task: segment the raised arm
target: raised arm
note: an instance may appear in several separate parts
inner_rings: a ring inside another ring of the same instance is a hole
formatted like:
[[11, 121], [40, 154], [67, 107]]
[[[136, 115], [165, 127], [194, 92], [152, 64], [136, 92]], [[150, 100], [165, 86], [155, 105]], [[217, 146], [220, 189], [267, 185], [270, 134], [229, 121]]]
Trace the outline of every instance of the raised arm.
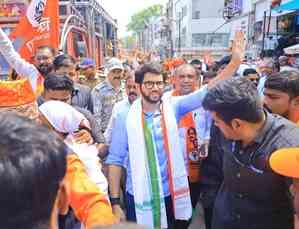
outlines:
[[232, 52], [232, 58], [230, 62], [226, 67], [215, 79], [211, 80], [208, 86], [209, 89], [215, 86], [218, 82], [229, 79], [230, 78], [234, 75], [237, 70], [242, 62], [244, 58], [246, 45], [245, 37], [243, 32], [237, 32], [234, 39], [233, 43]]
[[28, 78], [31, 84], [34, 91], [36, 91], [37, 85], [37, 81], [39, 74], [39, 73], [35, 66], [24, 60], [14, 48], [11, 41], [1, 28], [0, 29], [0, 52], [3, 56], [10, 66], [11, 68], [15, 69], [18, 74], [22, 77]]
[[226, 80], [232, 77], [239, 67], [244, 57], [246, 43], [244, 38], [244, 34], [241, 32], [237, 32], [234, 40], [232, 52], [232, 58], [230, 62], [222, 72], [206, 86], [201, 87], [200, 89], [188, 95], [182, 96], [177, 97], [173, 98], [174, 103], [173, 103], [176, 116], [178, 121], [187, 113], [194, 110], [199, 108], [202, 106], [202, 102], [209, 89], [213, 87], [221, 81]]

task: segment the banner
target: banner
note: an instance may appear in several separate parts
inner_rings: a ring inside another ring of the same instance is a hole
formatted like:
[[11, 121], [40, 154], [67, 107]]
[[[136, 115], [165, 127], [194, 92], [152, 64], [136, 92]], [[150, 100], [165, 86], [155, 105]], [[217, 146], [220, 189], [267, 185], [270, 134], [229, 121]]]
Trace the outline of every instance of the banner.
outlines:
[[59, 14], [58, 12], [59, 8], [58, 4], [58, 0], [32, 0], [29, 5], [25, 16], [21, 18], [21, 19], [15, 30], [11, 33], [10, 37], [13, 41], [15, 47], [20, 54], [23, 58], [29, 61], [35, 53], [36, 48], [42, 45], [48, 45], [54, 48], [58, 48], [59, 44]]
[[2, 3], [1, 0], [0, 1], [0, 17], [18, 17], [24, 15], [26, 11], [26, 4], [24, 3], [19, 2], [9, 3]]

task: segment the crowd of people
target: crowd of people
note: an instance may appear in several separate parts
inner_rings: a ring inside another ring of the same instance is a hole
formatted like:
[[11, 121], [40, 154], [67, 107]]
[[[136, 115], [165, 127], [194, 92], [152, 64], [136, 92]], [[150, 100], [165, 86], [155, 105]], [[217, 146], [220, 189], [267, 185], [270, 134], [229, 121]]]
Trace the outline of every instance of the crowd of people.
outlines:
[[238, 32], [234, 39], [230, 55], [208, 65], [197, 59], [189, 61], [179, 58], [158, 63], [146, 59], [122, 60], [113, 57], [107, 59], [103, 68], [97, 70], [94, 60], [87, 58], [76, 59], [65, 53], [57, 53], [50, 45], [37, 48], [32, 63], [27, 62], [15, 51], [9, 38], [0, 28], [0, 52], [15, 72], [9, 81], [0, 81], [0, 177], [1, 228], [48, 229], [152, 228], [187, 229], [194, 219], [197, 205], [201, 204], [204, 211], [203, 223], [207, 229], [295, 229], [299, 202], [299, 130], [297, 126], [299, 121], [299, 67], [292, 64], [288, 56], [282, 56], [275, 60], [269, 56], [255, 61], [245, 57], [246, 42], [242, 33]]

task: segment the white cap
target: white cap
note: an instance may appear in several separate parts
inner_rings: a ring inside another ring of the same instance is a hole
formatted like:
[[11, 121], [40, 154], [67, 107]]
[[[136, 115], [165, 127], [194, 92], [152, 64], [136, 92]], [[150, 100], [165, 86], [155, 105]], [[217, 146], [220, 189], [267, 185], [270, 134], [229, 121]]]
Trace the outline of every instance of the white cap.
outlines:
[[124, 70], [123, 64], [122, 63], [119, 59], [115, 58], [111, 58], [107, 63], [105, 66], [106, 70], [108, 73], [113, 70], [116, 69]]

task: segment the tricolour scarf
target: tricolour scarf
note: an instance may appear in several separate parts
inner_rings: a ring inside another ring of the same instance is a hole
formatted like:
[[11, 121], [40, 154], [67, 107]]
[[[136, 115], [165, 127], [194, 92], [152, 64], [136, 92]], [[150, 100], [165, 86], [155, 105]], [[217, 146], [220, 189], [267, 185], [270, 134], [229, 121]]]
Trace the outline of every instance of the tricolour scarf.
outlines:
[[[167, 228], [167, 219], [162, 182], [159, 163], [157, 155], [162, 152], [156, 152], [155, 142], [153, 137], [152, 128], [148, 126], [144, 118], [141, 100], [139, 99], [132, 105], [127, 118], [127, 126], [129, 149], [129, 157], [132, 174], [133, 193], [134, 197], [137, 223], [145, 225], [151, 228]], [[164, 148], [167, 155], [167, 159], [169, 180], [169, 188], [172, 199], [175, 219], [182, 220], [187, 220], [191, 218], [192, 210], [186, 169], [185, 167], [183, 154], [180, 147], [177, 125], [173, 110], [169, 103], [163, 101], [161, 115], [161, 126], [163, 130]]]

